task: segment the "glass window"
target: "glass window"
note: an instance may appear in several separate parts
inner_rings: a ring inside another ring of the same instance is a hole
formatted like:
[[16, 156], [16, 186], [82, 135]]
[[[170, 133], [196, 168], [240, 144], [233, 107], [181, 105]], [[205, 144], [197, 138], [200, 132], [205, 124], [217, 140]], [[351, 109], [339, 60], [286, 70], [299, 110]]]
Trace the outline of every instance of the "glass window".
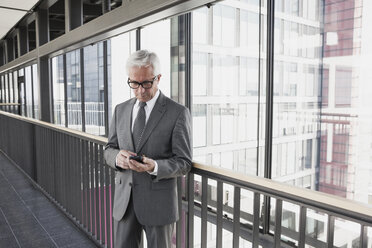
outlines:
[[[14, 103], [19, 103], [19, 99], [18, 82], [18, 71], [14, 71], [12, 75], [13, 76], [14, 94]], [[15, 114], [19, 114], [19, 106], [14, 106], [14, 112]]]
[[104, 57], [103, 48], [103, 42], [90, 46], [84, 47], [84, 94], [85, 116], [85, 131], [92, 134], [99, 135], [105, 135], [104, 102], [104, 80], [103, 55]]
[[52, 58], [52, 72], [53, 94], [53, 107], [54, 123], [58, 125], [65, 126], [66, 121], [65, 114], [65, 95], [64, 72], [64, 68], [63, 55]]
[[194, 147], [199, 147], [206, 146], [207, 134], [207, 115], [206, 117], [207, 109], [207, 105], [203, 104], [195, 105], [197, 104], [195, 104], [192, 109], [193, 121], [193, 143]]
[[[200, 45], [204, 44], [204, 45], [208, 43], [208, 8], [202, 8], [195, 10], [193, 13], [193, 26], [192, 26], [194, 34], [198, 34], [192, 36], [193, 42], [195, 44], [200, 44]], [[197, 62], [197, 61], [198, 60], [194, 61]]]
[[[0, 78], [0, 103], [3, 103], [3, 82], [4, 78], [3, 80], [3, 75], [1, 75]], [[0, 110], [4, 110], [2, 109], [4, 108], [1, 104], [0, 109]]]
[[26, 116], [32, 118], [33, 116], [33, 94], [32, 75], [31, 66], [27, 66], [25, 69], [25, 78], [26, 96]]
[[[2, 89], [2, 103], [6, 103], [6, 74], [3, 74], [2, 77], [1, 87]], [[2, 106], [2, 110], [5, 111], [6, 111], [7, 107], [6, 106]]]
[[25, 69], [23, 68], [18, 71], [18, 85], [20, 101], [19, 100], [21, 110], [21, 114], [22, 116], [26, 116], [26, 103], [25, 86], [25, 76], [24, 78]]
[[205, 96], [207, 93], [207, 88], [208, 68], [208, 53], [196, 52], [193, 55], [193, 80], [198, 83], [194, 85], [193, 85], [192, 89], [193, 91], [193, 95], [196, 96]]
[[351, 103], [352, 91], [352, 69], [350, 68], [336, 68], [336, 75], [335, 84], [336, 82], [335, 91], [335, 103], [336, 107], [350, 107]]
[[194, 156], [208, 164], [242, 172], [257, 175], [257, 154], [258, 144], [257, 140], [258, 120], [259, 72], [260, 29], [259, 22], [260, 15], [258, 1], [246, 1], [237, 7], [228, 1], [223, 1], [210, 8], [201, 8], [193, 12], [192, 40], [192, 68], [193, 72], [192, 85], [193, 92], [192, 99], [193, 134]]
[[235, 87], [231, 87], [238, 82], [238, 64], [237, 57], [233, 56], [222, 56], [218, 54], [213, 54], [212, 59], [212, 73], [211, 78], [213, 82], [212, 87], [213, 95], [218, 96], [233, 96]]
[[114, 109], [116, 105], [125, 101], [129, 99], [133, 96], [132, 92], [128, 86], [126, 82], [128, 77], [126, 70], [126, 62], [131, 53], [133, 53], [136, 49], [136, 31], [133, 31], [111, 38], [108, 43], [108, 54], [110, 55], [110, 59], [108, 59], [108, 73], [109, 77], [108, 84], [108, 119], [110, 124]]
[[239, 72], [239, 95], [244, 96], [258, 96], [258, 88], [259, 84], [258, 67], [257, 59], [244, 57], [242, 57], [244, 56], [240, 57]]
[[259, 35], [257, 35], [257, 30], [259, 30], [259, 14], [251, 11], [243, 10], [243, 8], [240, 12], [240, 46], [246, 48], [250, 54], [255, 54], [255, 56], [258, 56], [257, 44], [259, 44]]
[[[323, 5], [323, 2], [306, 0], [301, 1], [287, 0], [285, 1], [276, 1], [276, 12], [285, 12], [289, 15], [278, 14], [275, 19], [274, 96], [273, 128], [275, 149], [273, 148], [272, 174], [276, 179], [290, 183], [295, 182], [297, 186], [304, 187], [339, 196], [367, 203], [372, 188], [370, 178], [359, 175], [371, 175], [364, 168], [372, 168], [370, 157], [370, 149], [372, 142], [372, 114], [370, 110], [372, 89], [368, 80], [372, 75], [367, 65], [370, 58], [369, 54], [363, 54], [362, 45], [370, 44], [370, 40], [361, 34], [368, 31], [368, 25], [362, 26], [360, 7], [365, 8], [362, 3], [346, 5], [340, 2]], [[350, 239], [337, 240], [339, 247], [352, 243]], [[324, 235], [324, 230], [315, 230], [318, 235]], [[364, 161], [356, 163], [352, 161]]]
[[[10, 103], [14, 103], [14, 90], [13, 79], [13, 75], [10, 71], [7, 76], [8, 76], [9, 84], [9, 101]], [[9, 106], [9, 111], [12, 113], [14, 113], [15, 106]]]
[[283, 54], [284, 50], [284, 24], [283, 26], [284, 21], [278, 18], [275, 18], [274, 29], [274, 53], [277, 54]]
[[322, 107], [326, 107], [328, 106], [329, 94], [329, 69], [327, 68], [323, 68], [322, 73], [322, 90], [321, 94], [322, 98]]
[[213, 45], [220, 46], [230, 47], [234, 47], [236, 38], [235, 36], [236, 24], [236, 9], [230, 6], [220, 4], [214, 6], [212, 10], [213, 12]]
[[161, 67], [161, 72], [162, 76], [160, 81], [159, 88], [166, 96], [170, 97], [171, 86], [171, 72], [170, 74], [171, 65], [171, 18], [166, 20], [157, 22], [141, 29], [141, 49], [146, 49], [150, 51], [155, 52], [158, 56], [160, 61]]
[[66, 54], [66, 72], [67, 94], [67, 103], [68, 127], [75, 129], [82, 130], [82, 116], [81, 105], [82, 107], [81, 98], [81, 90], [80, 67], [80, 50], [76, 50]]
[[39, 110], [39, 84], [37, 68], [37, 64], [33, 64], [32, 67], [33, 85], [33, 98], [34, 114], [34, 118], [39, 119], [40, 119]]
[[[4, 75], [1, 75], [0, 80], [1, 80], [0, 83], [0, 102], [3, 103], [4, 103], [4, 91], [5, 93], [4, 88]], [[3, 106], [1, 106], [2, 111], [3, 110]]]
[[[7, 73], [6, 76], [6, 87], [7, 87], [6, 91], [6, 95], [7, 103], [12, 103], [11, 101], [13, 97], [12, 95], [12, 91], [11, 87], [13, 83], [12, 79], [11, 78], [11, 73]], [[7, 111], [10, 112], [12, 111], [12, 106], [7, 106]]]
[[[307, 180], [310, 178], [316, 179], [316, 175], [315, 170], [311, 170], [313, 161], [316, 155], [318, 143], [312, 141], [317, 139], [317, 135], [320, 125], [320, 100], [317, 96], [322, 82], [317, 68], [321, 68], [321, 59], [320, 54], [315, 53], [315, 48], [321, 44], [321, 37], [319, 32], [322, 20], [318, 19], [310, 25], [304, 26], [290, 16], [299, 16], [299, 0], [288, 0], [286, 1], [280, 1], [276, 3], [276, 11], [280, 12], [284, 12], [291, 15], [279, 15], [275, 18], [274, 43], [275, 54], [274, 61], [274, 100], [273, 123], [273, 142], [275, 145], [275, 151], [273, 148], [273, 155], [272, 172], [276, 180], [282, 180], [283, 175], [288, 178], [285, 182], [292, 183], [297, 182], [298, 186], [309, 185], [314, 185], [314, 183], [303, 183], [303, 174], [306, 170], [308, 175]], [[310, 63], [302, 57], [309, 57], [315, 59]], [[302, 37], [300, 37], [300, 27], [306, 27], [303, 30]], [[303, 39], [303, 43], [298, 41]], [[287, 176], [291, 175], [290, 180]]]
[[[8, 79], [8, 75], [6, 74], [4, 74], [4, 103], [9, 103], [9, 93], [8, 89], [9, 89]], [[9, 106], [5, 106], [4, 110], [7, 111], [9, 111]]]

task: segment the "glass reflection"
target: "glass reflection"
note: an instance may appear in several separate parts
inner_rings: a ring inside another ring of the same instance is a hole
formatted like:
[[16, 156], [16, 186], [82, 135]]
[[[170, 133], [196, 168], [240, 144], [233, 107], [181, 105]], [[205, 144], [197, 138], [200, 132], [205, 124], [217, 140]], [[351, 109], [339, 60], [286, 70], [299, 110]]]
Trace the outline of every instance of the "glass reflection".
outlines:
[[82, 130], [82, 121], [81, 98], [81, 89], [80, 66], [80, 50], [76, 50], [66, 54], [66, 73], [67, 79], [66, 77], [67, 89], [67, 101], [68, 127], [75, 129]]
[[85, 118], [85, 131], [92, 134], [99, 135], [105, 135], [104, 105], [104, 80], [103, 55], [104, 57], [103, 48], [103, 42], [90, 46], [84, 47], [84, 96]]
[[31, 66], [27, 66], [25, 69], [25, 81], [26, 95], [25, 93], [26, 99], [26, 116], [32, 118], [33, 118], [33, 96], [32, 92], [33, 90], [32, 79], [32, 75]]
[[133, 96], [132, 92], [125, 81], [128, 77], [126, 70], [126, 61], [131, 53], [133, 53], [136, 49], [136, 31], [132, 31], [112, 38], [108, 42], [108, 79], [108, 119], [110, 124], [113, 112], [116, 105], [129, 99]]
[[[159, 84], [159, 88], [162, 92], [166, 96], [170, 97], [171, 85], [171, 71], [170, 73], [171, 65], [171, 20], [167, 19], [147, 26], [141, 29], [141, 49], [146, 49], [156, 53], [158, 55], [161, 65], [161, 70], [162, 76]], [[156, 39], [154, 39], [154, 34], [156, 34]]]
[[65, 126], [66, 121], [65, 110], [65, 91], [64, 74], [63, 57], [62, 55], [57, 57], [52, 58], [52, 72], [53, 94], [53, 105], [54, 123], [58, 125]]
[[37, 69], [37, 64], [33, 64], [35, 65], [32, 65], [33, 86], [33, 98], [34, 114], [34, 118], [36, 119], [40, 119], [39, 110], [39, 83]]
[[194, 19], [192, 29], [193, 44], [192, 66], [193, 74], [192, 87], [193, 91], [192, 101], [194, 160], [208, 164], [242, 172], [257, 175], [258, 121], [259, 78], [260, 22], [259, 1], [249, 1], [239, 4], [239, 8], [227, 1], [223, 1], [210, 8], [200, 8], [192, 13]]

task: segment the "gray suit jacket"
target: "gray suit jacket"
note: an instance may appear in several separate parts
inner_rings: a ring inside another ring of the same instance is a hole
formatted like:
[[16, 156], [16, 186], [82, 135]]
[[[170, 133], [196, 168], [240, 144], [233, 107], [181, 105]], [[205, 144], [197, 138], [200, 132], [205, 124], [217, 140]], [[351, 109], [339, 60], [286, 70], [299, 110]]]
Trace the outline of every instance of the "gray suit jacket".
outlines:
[[157, 176], [151, 176], [148, 172], [140, 173], [130, 170], [118, 170], [116, 166], [116, 157], [120, 149], [134, 151], [131, 128], [132, 118], [132, 110], [136, 100], [135, 97], [129, 100], [116, 106], [110, 127], [108, 142], [105, 148], [104, 155], [107, 164], [116, 170], [115, 181], [115, 191], [113, 213], [113, 217], [117, 220], [121, 220], [125, 213], [132, 192], [133, 202], [136, 215], [139, 221], [143, 225], [164, 225], [172, 223], [178, 220], [177, 187], [177, 177], [184, 175], [190, 171], [191, 167], [191, 118], [189, 110], [183, 106], [166, 97], [161, 92], [151, 113], [145, 128], [144, 133], [137, 154], [145, 155], [150, 158], [154, 159], [158, 164], [158, 169]]

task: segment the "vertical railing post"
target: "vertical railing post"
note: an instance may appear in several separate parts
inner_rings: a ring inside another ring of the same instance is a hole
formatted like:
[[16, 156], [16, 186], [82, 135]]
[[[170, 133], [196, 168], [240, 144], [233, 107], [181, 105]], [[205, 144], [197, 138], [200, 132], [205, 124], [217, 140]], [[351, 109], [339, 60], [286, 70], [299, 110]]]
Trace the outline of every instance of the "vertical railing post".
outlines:
[[183, 217], [184, 216], [183, 212], [184, 213], [182, 206], [183, 190], [182, 186], [183, 184], [183, 180], [186, 178], [184, 177], [177, 179], [177, 188], [178, 198], [177, 202], [180, 215], [180, 219], [176, 222], [176, 248], [181, 248], [182, 246], [182, 239], [184, 232], [183, 226], [185, 221]]
[[[267, 45], [266, 72], [266, 102], [265, 135], [265, 158], [264, 177], [271, 179], [272, 161], [272, 148], [273, 126], [273, 106], [274, 98], [273, 100], [274, 84], [274, 35], [275, 13], [275, 0], [267, 0]], [[265, 234], [269, 233], [270, 225], [270, 199], [269, 195], [264, 197], [263, 222], [263, 233]]]
[[193, 173], [189, 173], [187, 177], [188, 186], [187, 189], [188, 212], [187, 219], [187, 247], [193, 247], [194, 245], [194, 175]]
[[201, 216], [201, 248], [207, 248], [207, 230], [208, 204], [208, 178], [205, 176], [203, 176], [202, 179], [202, 189]]
[[368, 246], [368, 238], [367, 227], [365, 225], [361, 224], [360, 239], [360, 247], [363, 248], [367, 248]]
[[90, 156], [89, 163], [89, 182], [90, 180], [89, 189], [89, 193], [90, 199], [89, 203], [90, 207], [90, 230], [93, 235], [96, 234], [95, 231], [95, 203], [94, 198], [95, 200], [94, 185], [94, 146], [93, 142], [89, 142], [89, 158]]
[[223, 222], [222, 224], [223, 205], [223, 185], [222, 181], [217, 181], [217, 216], [216, 235], [216, 247], [218, 248], [222, 248], [222, 228]]
[[307, 209], [305, 206], [301, 206], [300, 209], [300, 215], [299, 232], [299, 239], [298, 248], [303, 248], [305, 247], [306, 231], [306, 221]]
[[259, 230], [260, 222], [259, 224], [260, 214], [260, 194], [255, 192], [254, 194], [253, 211], [253, 228], [252, 247], [254, 248], [258, 248], [259, 242]]
[[282, 200], [277, 198], [276, 200], [276, 204], [275, 221], [275, 227], [274, 240], [275, 246], [276, 248], [280, 248], [281, 246], [281, 236], [282, 218], [282, 210], [283, 202]]
[[335, 217], [329, 214], [328, 217], [328, 221], [327, 236], [327, 240], [328, 248], [333, 248], [334, 238], [334, 231], [335, 221]]
[[105, 238], [106, 242], [106, 247], [111, 247], [111, 238], [110, 225], [111, 221], [110, 216], [110, 190], [109, 190], [111, 185], [110, 184], [110, 176], [109, 167], [107, 166], [105, 166], [105, 205], [106, 203], [105, 212], [105, 221], [106, 219], [105, 228], [106, 234]]
[[235, 186], [234, 189], [234, 203], [233, 226], [233, 248], [239, 248], [240, 229], [240, 199], [241, 191], [240, 187]]

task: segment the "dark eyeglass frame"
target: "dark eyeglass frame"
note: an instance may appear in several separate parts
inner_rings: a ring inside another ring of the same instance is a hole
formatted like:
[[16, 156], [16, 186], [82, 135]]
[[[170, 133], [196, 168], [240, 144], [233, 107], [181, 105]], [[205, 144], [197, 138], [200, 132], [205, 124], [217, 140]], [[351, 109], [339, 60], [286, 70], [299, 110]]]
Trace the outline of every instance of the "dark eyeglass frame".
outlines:
[[[143, 87], [141, 88], [148, 89], [152, 88], [153, 83], [158, 77], [158, 75], [156, 76], [151, 80], [153, 81], [148, 81], [148, 80], [141, 82], [139, 82], [131, 80], [130, 80], [129, 76], [127, 82], [129, 87], [133, 89], [137, 89], [141, 86]], [[135, 84], [137, 85], [136, 87], [132, 87], [131, 84]], [[149, 84], [150, 82], [150, 86], [148, 87], [149, 86], [144, 86], [145, 84]]]

